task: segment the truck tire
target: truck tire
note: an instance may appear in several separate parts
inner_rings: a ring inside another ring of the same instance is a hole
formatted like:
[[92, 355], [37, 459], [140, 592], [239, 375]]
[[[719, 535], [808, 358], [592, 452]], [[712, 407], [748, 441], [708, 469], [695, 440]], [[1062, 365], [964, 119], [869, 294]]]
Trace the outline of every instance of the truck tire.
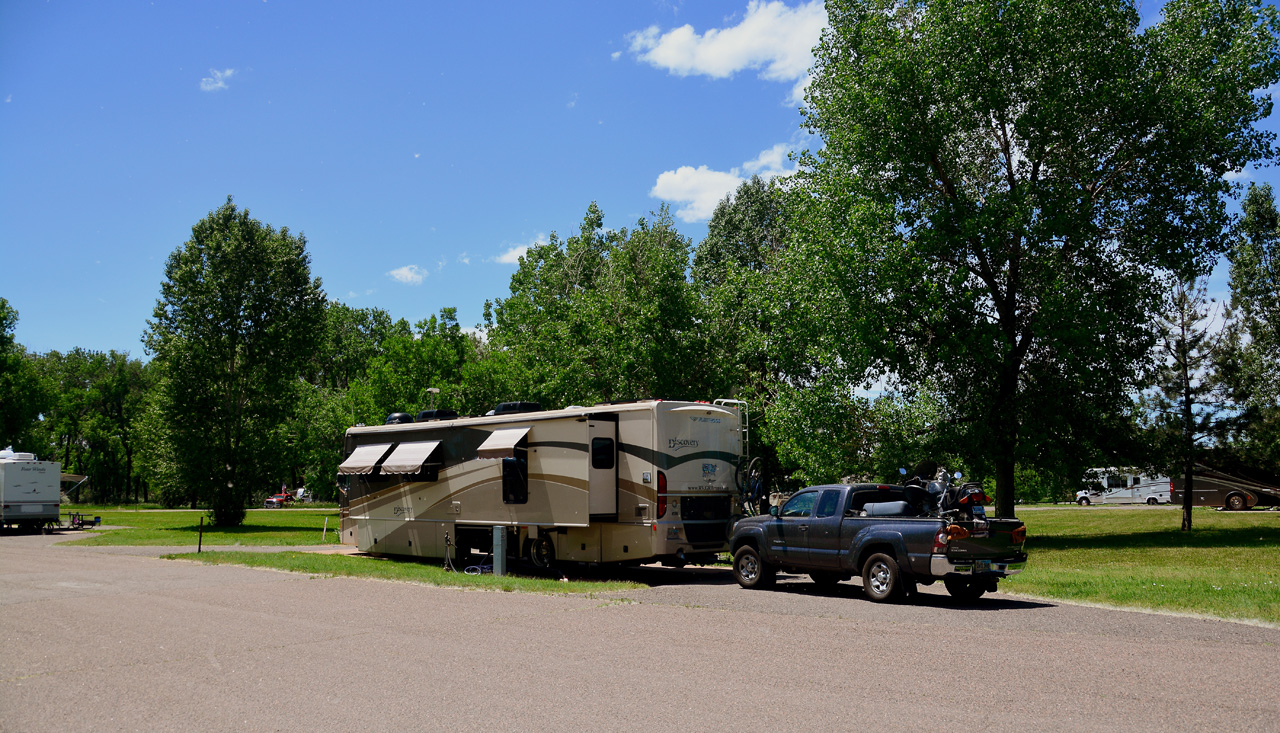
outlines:
[[812, 581], [817, 585], [823, 588], [829, 588], [833, 587], [843, 580], [844, 576], [838, 573], [827, 571], [813, 571], [808, 574]]
[[949, 578], [944, 578], [944, 585], [949, 594], [958, 601], [970, 603], [977, 601], [984, 593], [987, 588], [978, 581], [966, 578]]
[[1243, 494], [1237, 493], [1228, 494], [1224, 504], [1226, 510], [1233, 511], [1240, 511], [1248, 509], [1248, 504], [1247, 499]]
[[734, 555], [732, 572], [735, 579], [744, 589], [761, 589], [771, 587], [776, 579], [776, 568], [764, 562], [755, 547], [751, 545], [744, 545], [737, 550]]
[[1086, 497], [1082, 497], [1077, 500], [1077, 504], [1082, 507], [1086, 507], [1090, 505], [1090, 500]]
[[876, 553], [869, 558], [865, 563], [862, 575], [864, 592], [870, 600], [877, 602], [895, 600], [901, 595], [902, 585], [899, 567], [894, 558], [888, 554]]

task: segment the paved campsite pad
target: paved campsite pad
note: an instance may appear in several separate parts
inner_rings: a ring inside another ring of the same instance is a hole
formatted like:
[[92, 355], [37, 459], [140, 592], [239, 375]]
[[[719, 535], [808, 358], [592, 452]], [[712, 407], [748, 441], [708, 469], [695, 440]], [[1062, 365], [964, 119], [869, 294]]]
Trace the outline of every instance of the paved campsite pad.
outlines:
[[1189, 729], [1273, 730], [1280, 706], [1266, 681], [1280, 666], [1280, 630], [1242, 624], [1026, 601], [1005, 596], [965, 609], [931, 592], [914, 605], [878, 605], [864, 600], [855, 582], [824, 595], [798, 579], [770, 592], [741, 590], [722, 571], [643, 571], [662, 585], [623, 594], [628, 600], [451, 590], [426, 586], [166, 561], [103, 547], [56, 547], [57, 536], [0, 537], [0, 626], [6, 649], [0, 657], [0, 726], [7, 730], [238, 729], [246, 730], [586, 728], [667, 730], [796, 728], [917, 730], [927, 728], [1184, 730]]

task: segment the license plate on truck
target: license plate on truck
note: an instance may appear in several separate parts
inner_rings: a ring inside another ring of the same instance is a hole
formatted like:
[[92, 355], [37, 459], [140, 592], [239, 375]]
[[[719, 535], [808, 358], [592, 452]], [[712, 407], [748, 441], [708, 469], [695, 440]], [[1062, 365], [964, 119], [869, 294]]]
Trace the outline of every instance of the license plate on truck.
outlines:
[[974, 560], [973, 572], [987, 572], [991, 570], [991, 560]]
[[37, 513], [43, 511], [44, 506], [39, 504], [23, 504], [21, 510], [22, 512], [27, 513]]

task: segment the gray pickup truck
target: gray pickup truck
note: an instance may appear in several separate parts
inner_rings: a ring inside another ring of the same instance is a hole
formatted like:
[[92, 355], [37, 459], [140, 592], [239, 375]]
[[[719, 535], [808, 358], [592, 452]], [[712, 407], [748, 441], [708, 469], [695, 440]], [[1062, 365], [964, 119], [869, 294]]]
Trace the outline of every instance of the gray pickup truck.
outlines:
[[[810, 486], [794, 494], [780, 507], [771, 508], [771, 514], [744, 518], [736, 523], [731, 538], [734, 578], [745, 588], [771, 587], [778, 569], [807, 573], [819, 585], [830, 585], [861, 575], [865, 594], [874, 601], [892, 600], [915, 593], [917, 584], [927, 585], [941, 579], [951, 596], [969, 602], [996, 588], [997, 580], [1020, 572], [1025, 566], [1026, 527], [1021, 520], [987, 518], [982, 507], [967, 506], [947, 509], [948, 502], [923, 487], [872, 484]], [[969, 489], [969, 498], [982, 495], [979, 489]]]

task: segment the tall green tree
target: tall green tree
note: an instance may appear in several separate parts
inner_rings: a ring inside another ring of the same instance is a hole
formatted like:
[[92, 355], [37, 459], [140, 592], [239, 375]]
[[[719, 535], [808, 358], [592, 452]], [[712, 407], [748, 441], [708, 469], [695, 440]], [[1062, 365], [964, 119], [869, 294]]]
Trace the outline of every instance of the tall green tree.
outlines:
[[1239, 236], [1229, 255], [1231, 297], [1223, 343], [1217, 361], [1218, 375], [1238, 412], [1233, 420], [1228, 421], [1224, 447], [1235, 454], [1235, 462], [1280, 475], [1280, 219], [1271, 185], [1251, 186], [1242, 203], [1243, 214]]
[[932, 384], [969, 453], [995, 469], [998, 514], [1012, 515], [1016, 466], [1046, 467], [1045, 444], [1089, 444], [1098, 415], [1121, 413], [1157, 335], [1153, 324], [1169, 286], [1205, 272], [1227, 245], [1229, 172], [1274, 157], [1274, 135], [1253, 126], [1271, 113], [1271, 98], [1253, 93], [1280, 79], [1276, 10], [1255, 0], [1171, 0], [1158, 23], [1142, 29], [1135, 3], [1123, 0], [831, 0], [807, 98], [806, 124], [825, 147], [804, 157], [792, 191], [791, 284], [779, 292], [817, 348], [825, 369], [845, 372], [852, 383], [880, 374], [909, 385]]
[[89, 479], [74, 499], [115, 502], [138, 500], [140, 492], [145, 495], [145, 484], [135, 466], [139, 448], [136, 430], [146, 396], [152, 385], [152, 369], [122, 352], [94, 352], [77, 347], [65, 353], [54, 351], [38, 356], [36, 362], [52, 394], [38, 427], [43, 451], [61, 463], [64, 472], [87, 475]]
[[[31, 356], [15, 339], [14, 332], [18, 319], [18, 313], [5, 298], [0, 297], [0, 449], [10, 445], [20, 448], [35, 448], [29, 444], [30, 432], [49, 401], [49, 391], [40, 376]], [[42, 449], [41, 458], [46, 454]]]
[[1212, 327], [1213, 317], [1204, 285], [1192, 283], [1178, 286], [1171, 295], [1168, 309], [1159, 319], [1160, 337], [1156, 351], [1160, 361], [1154, 373], [1154, 389], [1143, 397], [1149, 411], [1158, 455], [1171, 475], [1182, 475], [1184, 483], [1181, 527], [1184, 531], [1192, 529], [1194, 467], [1206, 452], [1205, 442], [1217, 433], [1217, 424], [1225, 407], [1214, 365], [1223, 335]]
[[173, 464], [168, 476], [196, 502], [208, 502], [215, 524], [234, 527], [243, 521], [247, 501], [254, 493], [274, 484], [285, 470], [282, 427], [293, 412], [300, 380], [316, 348], [323, 322], [325, 297], [319, 279], [311, 276], [305, 238], [255, 220], [228, 200], [193, 227], [191, 238], [168, 257], [161, 293], [143, 339], [159, 373], [158, 428]]
[[714, 360], [700, 346], [699, 301], [688, 280], [690, 241], [678, 233], [665, 206], [653, 220], [641, 219], [633, 229], [605, 230], [603, 213], [592, 203], [576, 235], [563, 240], [553, 233], [548, 243], [531, 247], [511, 280], [511, 295], [495, 303], [489, 337], [493, 348], [506, 353], [515, 362], [506, 373], [526, 378], [531, 391], [523, 396], [553, 406], [639, 398], [704, 399]]

